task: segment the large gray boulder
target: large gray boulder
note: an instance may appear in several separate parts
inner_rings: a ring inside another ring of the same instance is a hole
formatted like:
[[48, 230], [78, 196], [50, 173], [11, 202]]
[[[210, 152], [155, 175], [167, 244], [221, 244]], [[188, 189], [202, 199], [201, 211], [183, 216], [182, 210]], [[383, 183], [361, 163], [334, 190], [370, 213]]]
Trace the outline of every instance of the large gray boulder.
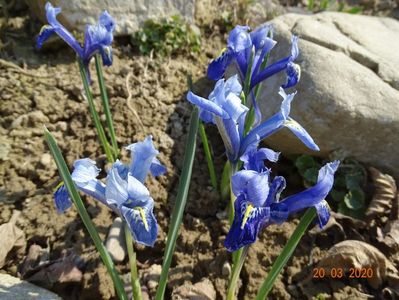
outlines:
[[62, 300], [59, 296], [54, 293], [42, 288], [25, 281], [23, 281], [16, 277], [6, 274], [0, 274], [0, 299], [5, 300], [29, 300], [33, 299], [42, 300]]
[[[291, 33], [299, 36], [300, 57], [297, 61], [302, 71], [300, 83], [295, 87], [297, 94], [292, 105], [291, 116], [304, 126], [312, 136], [321, 149], [320, 155], [326, 156], [333, 152], [337, 152], [354, 157], [360, 161], [391, 171], [399, 178], [399, 22], [394, 19], [326, 12], [310, 16], [291, 14], [281, 16], [271, 21], [275, 26], [275, 39], [279, 42], [274, 50], [270, 62], [289, 54]], [[285, 80], [283, 74], [270, 79], [264, 84], [260, 106], [265, 118], [276, 112], [281, 103], [281, 99], [278, 95], [278, 88]], [[266, 140], [275, 148], [290, 153], [304, 153], [309, 151], [293, 136], [285, 129]]]
[[[178, 14], [191, 21], [194, 17], [194, 12], [195, 0], [132, 0], [128, 1], [120, 0], [86, 0], [82, 1], [76, 0], [54, 0], [50, 2], [55, 6], [62, 8], [61, 19], [64, 25], [70, 29], [78, 30], [83, 32], [85, 28], [86, 24], [95, 24], [100, 14], [103, 10], [107, 10], [114, 17], [117, 22], [116, 35], [121, 35], [130, 34], [136, 31], [143, 22], [149, 19], [157, 20], [177, 14]], [[34, 0], [32, 1], [27, 1], [33, 13], [46, 23], [44, 8], [45, 4], [48, 0]]]

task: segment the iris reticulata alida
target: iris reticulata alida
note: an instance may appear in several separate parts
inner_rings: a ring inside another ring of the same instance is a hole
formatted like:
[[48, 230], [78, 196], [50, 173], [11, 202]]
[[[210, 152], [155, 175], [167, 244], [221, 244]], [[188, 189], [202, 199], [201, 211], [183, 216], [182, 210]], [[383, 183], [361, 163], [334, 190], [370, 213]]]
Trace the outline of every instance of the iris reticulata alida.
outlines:
[[[118, 160], [114, 163], [108, 171], [105, 183], [97, 178], [100, 171], [93, 160], [86, 158], [75, 161], [74, 165], [74, 169], [71, 175], [74, 182], [79, 190], [106, 205], [123, 218], [126, 222], [136, 242], [149, 246], [153, 246], [157, 236], [158, 229], [157, 222], [153, 213], [154, 202], [144, 184], [146, 178], [149, 171], [154, 176], [158, 176], [165, 173], [166, 169], [159, 161], [156, 157], [159, 153], [155, 148], [152, 142], [152, 137], [148, 136], [144, 141], [132, 144], [125, 148], [131, 152], [131, 165], [126, 165]], [[61, 212], [70, 207], [70, 200], [64, 186], [62, 186], [54, 193], [56, 209]]]
[[300, 80], [300, 67], [294, 63], [299, 54], [298, 43], [298, 38], [295, 36], [292, 37], [292, 43], [290, 55], [277, 61], [262, 69], [261, 66], [277, 42], [273, 40], [273, 29], [271, 25], [267, 24], [259, 28], [252, 32], [249, 32], [249, 27], [237, 25], [230, 33], [228, 39], [227, 47], [222, 54], [211, 62], [208, 67], [208, 77], [214, 80], [218, 80], [222, 78], [230, 64], [235, 63], [237, 67], [240, 78], [243, 82], [249, 73], [251, 79], [250, 84], [250, 90], [264, 80], [281, 71], [285, 71], [287, 76], [286, 81], [282, 86], [284, 88], [292, 87]]
[[304, 128], [297, 122], [289, 116], [291, 103], [294, 98], [295, 93], [287, 95], [281, 87], [279, 93], [283, 99], [280, 111], [267, 120], [254, 128], [244, 137], [244, 129], [248, 107], [242, 104], [239, 96], [242, 90], [236, 74], [227, 80], [222, 79], [218, 80], [213, 90], [207, 99], [201, 97], [189, 92], [187, 96], [187, 100], [200, 108], [200, 119], [206, 123], [211, 123], [216, 124], [225, 146], [229, 160], [235, 164], [240, 156], [245, 153], [248, 147], [257, 146], [260, 141], [276, 132], [284, 127], [289, 128], [307, 147], [318, 152], [319, 148]]
[[112, 50], [111, 46], [113, 39], [113, 32], [115, 29], [115, 22], [108, 12], [104, 11], [99, 17], [98, 24], [94, 25], [87, 25], [84, 36], [84, 44], [83, 48], [74, 37], [57, 19], [57, 15], [61, 12], [61, 8], [57, 7], [53, 7], [51, 3], [47, 2], [45, 6], [46, 16], [48, 23], [48, 25], [43, 26], [37, 38], [37, 47], [41, 48], [46, 40], [55, 33], [67, 43], [76, 53], [86, 67], [87, 68], [90, 60], [96, 53], [100, 53], [104, 65], [109, 66], [112, 64]]
[[235, 209], [234, 220], [229, 232], [226, 237], [225, 244], [226, 248], [230, 251], [235, 251], [244, 246], [255, 242], [259, 232], [263, 228], [273, 223], [280, 224], [287, 220], [289, 215], [309, 207], [315, 207], [317, 211], [319, 225], [321, 228], [328, 222], [329, 216], [329, 210], [328, 205], [325, 199], [333, 185], [334, 179], [334, 174], [339, 165], [339, 161], [328, 163], [319, 170], [317, 183], [313, 186], [297, 194], [287, 197], [280, 201], [280, 195], [286, 185], [285, 179], [281, 176], [277, 176], [271, 179], [270, 174], [270, 170], [264, 166], [263, 160], [274, 160], [276, 156], [269, 149], [262, 148], [247, 154], [243, 157], [244, 163], [244, 169], [236, 173], [232, 176], [232, 190], [236, 198], [234, 207]]

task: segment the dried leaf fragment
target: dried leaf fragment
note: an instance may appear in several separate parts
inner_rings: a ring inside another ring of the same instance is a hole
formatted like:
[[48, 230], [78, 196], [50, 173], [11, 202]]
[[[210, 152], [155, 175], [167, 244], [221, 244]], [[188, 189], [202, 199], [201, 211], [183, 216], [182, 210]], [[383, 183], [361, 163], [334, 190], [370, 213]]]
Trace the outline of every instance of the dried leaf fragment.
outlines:
[[373, 183], [375, 187], [375, 191], [372, 199], [366, 213], [367, 218], [385, 214], [391, 210], [392, 206], [392, 202], [396, 195], [397, 191], [397, 187], [394, 179], [390, 175], [381, 173], [380, 171], [374, 168], [370, 167], [369, 169]]
[[393, 265], [386, 257], [386, 256], [373, 246], [364, 242], [353, 240], [347, 240], [337, 244], [330, 248], [325, 257], [321, 259], [317, 266], [324, 269], [328, 275], [333, 268], [342, 268], [345, 273], [349, 273], [351, 268], [357, 269], [368, 268], [372, 268], [373, 272], [373, 275], [367, 279], [370, 285], [375, 289], [379, 287], [387, 278], [398, 274], [397, 270]]
[[20, 211], [14, 211], [12, 216], [9, 222], [4, 224], [0, 225], [0, 234], [2, 241], [0, 244], [0, 269], [5, 265], [7, 256], [13, 248], [18, 253], [22, 253], [25, 251], [26, 245], [25, 235], [23, 231], [16, 226], [16, 222], [20, 214]]

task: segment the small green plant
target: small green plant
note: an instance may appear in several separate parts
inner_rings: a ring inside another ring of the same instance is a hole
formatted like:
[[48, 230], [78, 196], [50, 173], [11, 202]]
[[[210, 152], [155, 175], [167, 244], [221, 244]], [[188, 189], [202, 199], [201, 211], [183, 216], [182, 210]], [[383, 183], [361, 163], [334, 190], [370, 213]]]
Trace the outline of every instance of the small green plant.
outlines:
[[[330, 194], [336, 204], [336, 210], [341, 213], [358, 219], [362, 219], [366, 210], [364, 189], [366, 184], [367, 174], [365, 168], [356, 160], [347, 158], [343, 162], [337, 172], [334, 186]], [[306, 186], [314, 185], [317, 181], [318, 171], [322, 164], [315, 158], [309, 155], [300, 155], [295, 161], [295, 165], [303, 179]]]
[[342, 0], [319, 0], [321, 1], [308, 0], [308, 5], [307, 7], [309, 11], [313, 12], [330, 10], [333, 11], [346, 12], [344, 13], [357, 14], [363, 12], [363, 8], [359, 6], [349, 6]]
[[164, 56], [169, 56], [173, 54], [186, 53], [196, 53], [200, 51], [201, 47], [200, 30], [194, 25], [189, 24], [178, 15], [176, 15], [161, 21], [147, 20], [142, 29], [135, 33], [133, 37], [133, 43], [138, 46], [141, 54], [148, 55], [153, 51], [155, 55]]

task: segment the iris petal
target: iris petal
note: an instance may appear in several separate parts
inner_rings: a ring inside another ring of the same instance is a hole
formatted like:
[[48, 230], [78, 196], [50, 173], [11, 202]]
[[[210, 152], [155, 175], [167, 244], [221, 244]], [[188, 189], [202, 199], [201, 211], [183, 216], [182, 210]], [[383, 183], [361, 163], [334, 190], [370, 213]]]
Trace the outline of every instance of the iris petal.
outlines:
[[263, 172], [265, 173], [257, 173], [257, 176], [252, 177], [248, 182], [247, 185], [247, 201], [248, 201], [256, 207], [260, 207], [263, 206], [267, 198], [269, 191], [269, 177], [267, 172]]
[[235, 173], [231, 178], [231, 184], [234, 195], [238, 196], [242, 194], [246, 193], [246, 190], [248, 182], [254, 177], [258, 175], [259, 174], [255, 171], [251, 170], [242, 170], [240, 171]]
[[43, 44], [49, 37], [55, 33], [55, 31], [53, 27], [49, 25], [44, 25], [41, 29], [37, 38], [36, 43], [38, 49], [42, 48]]
[[121, 213], [126, 221], [135, 241], [144, 245], [149, 246], [153, 246], [156, 240], [158, 232], [158, 228], [156, 219], [153, 213], [153, 208], [154, 204], [153, 199], [149, 198], [145, 206], [132, 208], [124, 206], [121, 207]]
[[56, 208], [56, 209], [59, 214], [63, 213], [72, 206], [72, 203], [70, 199], [69, 194], [64, 184], [63, 184], [55, 191], [54, 196], [54, 201]]
[[216, 115], [217, 116], [224, 118], [229, 118], [228, 114], [219, 106], [213, 102], [207, 99], [198, 96], [194, 94], [190, 91], [187, 95], [187, 100], [191, 103], [198, 106], [201, 109], [207, 111]]
[[151, 174], [155, 177], [160, 176], [166, 173], [167, 171], [166, 167], [163, 165], [162, 164], [158, 159], [154, 157], [154, 158], [151, 164], [150, 169]]
[[224, 75], [227, 68], [230, 64], [234, 58], [234, 54], [231, 50], [227, 49], [229, 50], [224, 51], [220, 56], [213, 60], [211, 62], [208, 66], [207, 73], [208, 78], [212, 80], [220, 80]]
[[267, 199], [265, 203], [265, 206], [269, 206], [273, 203], [275, 203], [279, 201], [281, 192], [285, 189], [286, 185], [286, 181], [284, 177], [280, 176], [275, 176], [270, 186], [269, 195], [268, 193]]
[[131, 161], [132, 161], [130, 166], [129, 171], [135, 178], [144, 183], [144, 182], [153, 162], [153, 160], [159, 153], [155, 148], [152, 141], [152, 136], [147, 136], [145, 140], [142, 142], [135, 143], [128, 146], [125, 148], [131, 152]]
[[236, 53], [244, 50], [252, 46], [252, 43], [250, 35], [248, 32], [249, 28], [249, 26], [245, 26], [237, 25], [230, 33], [228, 39], [227, 45], [229, 49], [231, 49]]
[[119, 207], [121, 205], [129, 198], [128, 191], [127, 189], [128, 185], [127, 181], [121, 178], [117, 167], [114, 164], [109, 171], [107, 176], [106, 183], [106, 189], [105, 193], [106, 197], [106, 200], [109, 205], [114, 205]]
[[74, 170], [71, 175], [74, 182], [77, 183], [82, 182], [86, 182], [96, 178], [98, 175], [100, 171], [100, 169], [96, 167], [96, 163], [93, 160], [86, 158], [82, 159], [80, 159], [75, 161], [73, 167], [74, 165]]
[[244, 224], [243, 223], [244, 217], [249, 203], [245, 201], [244, 197], [241, 196], [236, 199], [235, 204], [235, 214], [233, 223], [226, 237], [224, 244], [228, 251], [233, 252], [244, 246], [254, 243], [256, 241], [259, 231], [262, 227], [264, 223], [268, 222], [270, 215], [270, 211], [268, 207], [252, 208], [250, 214]]
[[[45, 6], [46, 16], [47, 20], [49, 24], [53, 29], [56, 34], [61, 38], [81, 57], [82, 57], [83, 53], [83, 49], [72, 35], [64, 26], [60, 24], [56, 18], [57, 15], [61, 12], [61, 8], [55, 7], [52, 6], [50, 2], [47, 2]], [[41, 39], [42, 39], [46, 36], [42, 36]], [[48, 31], [46, 34], [48, 35]]]
[[291, 63], [288, 63], [286, 70], [286, 77], [287, 75], [286, 83], [281, 87], [285, 89], [291, 87], [295, 85], [299, 82], [300, 78], [301, 71], [300, 66], [294, 63], [290, 62]]
[[327, 223], [329, 219], [330, 215], [329, 207], [327, 201], [324, 200], [319, 203], [315, 205], [318, 217], [318, 221], [320, 228], [323, 228]]
[[291, 214], [305, 208], [314, 206], [318, 204], [326, 198], [331, 189], [333, 185], [334, 179], [334, 175], [339, 165], [339, 161], [333, 161], [335, 162], [328, 163], [319, 170], [318, 179], [317, 183], [313, 186], [309, 188], [304, 191], [286, 198], [282, 201], [288, 208]]
[[291, 118], [289, 118], [285, 121], [284, 126], [288, 128], [309, 148], [315, 151], [319, 151], [320, 149], [313, 139], [305, 129], [297, 122]]
[[105, 185], [101, 181], [96, 178], [101, 170], [96, 167], [96, 163], [93, 160], [86, 158], [82, 159], [74, 161], [74, 169], [71, 175], [72, 179], [76, 185], [79, 190], [101, 202], [106, 204], [105, 195]]
[[[128, 198], [131, 199], [132, 205], [138, 205], [139, 202], [143, 199], [144, 199], [148, 198], [150, 194], [149, 193], [148, 189], [143, 185], [143, 183], [138, 180], [134, 177], [129, 174], [127, 178], [127, 186]], [[142, 202], [141, 205], [143, 205]]]

